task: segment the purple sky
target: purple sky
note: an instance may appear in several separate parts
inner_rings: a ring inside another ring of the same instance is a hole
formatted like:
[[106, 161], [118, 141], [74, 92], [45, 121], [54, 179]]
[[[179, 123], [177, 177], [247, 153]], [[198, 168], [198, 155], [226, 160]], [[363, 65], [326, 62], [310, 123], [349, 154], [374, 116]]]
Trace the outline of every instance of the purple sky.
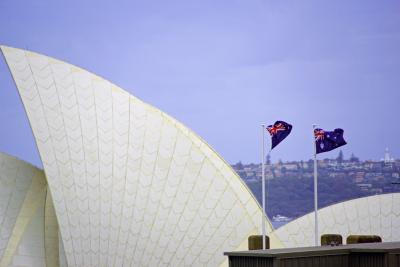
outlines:
[[[348, 145], [342, 148], [346, 158], [353, 152], [362, 159], [381, 159], [387, 146], [395, 157], [400, 159], [400, 2], [383, 0], [343, 1], [251, 1], [117, 1], [67, 1], [38, 1], [0, 0], [0, 43], [41, 53], [78, 65], [106, 78], [147, 102], [170, 114], [198, 133], [230, 163], [260, 161], [260, 124], [284, 120], [294, 125], [292, 134], [273, 151], [273, 161], [309, 159], [312, 154], [312, 124], [317, 123], [323, 129], [343, 128]], [[12, 154], [37, 165], [41, 165], [37, 150], [26, 116], [3, 58], [0, 62], [0, 151]], [[332, 151], [319, 157], [335, 157], [339, 151]]]

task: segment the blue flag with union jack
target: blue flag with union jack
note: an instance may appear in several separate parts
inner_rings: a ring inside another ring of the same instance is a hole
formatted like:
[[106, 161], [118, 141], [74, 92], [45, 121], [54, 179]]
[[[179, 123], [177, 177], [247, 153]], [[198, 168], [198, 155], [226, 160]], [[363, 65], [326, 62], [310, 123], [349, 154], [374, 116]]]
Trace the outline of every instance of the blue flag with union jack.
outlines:
[[267, 126], [267, 131], [270, 133], [272, 142], [271, 143], [271, 150], [287, 137], [290, 133], [292, 129], [292, 125], [287, 123], [283, 121], [277, 121], [272, 125]]
[[347, 144], [345, 140], [344, 141], [343, 133], [344, 133], [343, 129], [338, 128], [333, 131], [325, 131], [319, 128], [318, 128], [314, 130], [315, 143], [316, 147], [316, 154], [320, 153], [327, 152]]

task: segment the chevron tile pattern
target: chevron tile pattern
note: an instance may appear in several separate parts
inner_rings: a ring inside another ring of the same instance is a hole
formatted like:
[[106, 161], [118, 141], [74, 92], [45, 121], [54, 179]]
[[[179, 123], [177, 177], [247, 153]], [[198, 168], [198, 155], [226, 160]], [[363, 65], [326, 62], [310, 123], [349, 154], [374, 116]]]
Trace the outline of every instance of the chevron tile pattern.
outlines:
[[16, 221], [24, 200], [32, 181], [32, 179], [35, 174], [34, 168], [10, 156], [0, 153], [0, 258], [2, 258], [13, 230]]
[[37, 199], [37, 207], [31, 216], [29, 213], [29, 221], [24, 229], [20, 239], [16, 247], [10, 262], [9, 267], [30, 266], [46, 266], [46, 259], [44, 243], [44, 211], [45, 191], [45, 187], [43, 187], [44, 190], [40, 193], [35, 195]]
[[[32, 183], [32, 179], [38, 174], [39, 170], [34, 167], [23, 162], [15, 158], [2, 153], [0, 153], [0, 259], [4, 258], [4, 253], [9, 243], [11, 237], [19, 214], [21, 210], [26, 196]], [[44, 175], [41, 177], [44, 182]]]
[[[256, 201], [247, 188], [226, 162], [221, 159], [208, 145], [190, 130], [166, 114], [134, 97], [115, 85], [83, 69], [52, 58], [27, 51], [1, 46], [2, 50], [17, 86], [27, 113], [39, 150], [48, 182], [52, 195], [68, 266], [218, 266], [227, 262], [222, 252], [243, 249], [249, 235], [257, 233], [262, 214]], [[269, 223], [268, 233], [272, 230]]]
[[5, 154], [0, 153], [0, 267], [11, 266], [48, 266], [46, 267], [58, 266], [58, 254], [64, 252], [50, 248], [51, 243], [58, 243], [58, 228], [53, 206], [51, 200], [46, 192], [46, 179], [43, 171], [27, 163]]
[[[319, 210], [318, 214], [319, 218], [319, 235], [326, 234], [338, 234], [342, 235], [344, 243], [348, 235], [378, 235], [382, 238], [383, 242], [400, 241], [400, 193], [393, 193], [389, 194], [378, 195], [356, 199], [329, 206]], [[312, 212], [289, 223], [279, 228], [274, 232], [278, 239], [282, 242], [284, 247], [301, 247], [314, 245], [314, 213]]]
[[[60, 255], [59, 240], [59, 233], [58, 224], [51, 195], [47, 187], [45, 199], [44, 216], [44, 244], [45, 250], [46, 266], [50, 267], [51, 266], [59, 266], [60, 264], [59, 253]], [[63, 251], [60, 252], [63, 253]]]

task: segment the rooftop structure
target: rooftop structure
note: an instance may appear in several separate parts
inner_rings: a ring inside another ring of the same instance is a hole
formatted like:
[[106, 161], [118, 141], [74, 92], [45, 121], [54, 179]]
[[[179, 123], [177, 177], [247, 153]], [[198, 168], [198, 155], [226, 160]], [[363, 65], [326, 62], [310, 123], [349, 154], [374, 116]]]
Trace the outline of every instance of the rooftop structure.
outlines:
[[[319, 235], [328, 234], [340, 234], [345, 238], [350, 235], [355, 235], [359, 234], [366, 235], [377, 235], [381, 237], [384, 242], [400, 241], [400, 193], [392, 193], [388, 194], [378, 195], [350, 200], [323, 208], [318, 211], [320, 230]], [[314, 245], [314, 213], [312, 212], [289, 223], [277, 229], [275, 233], [282, 243], [284, 247], [305, 247]]]
[[235, 252], [228, 252], [224, 253], [229, 257], [229, 267], [236, 267], [270, 266], [279, 267], [297, 266], [318, 267], [398, 267], [400, 264], [400, 242], [391, 242], [387, 243], [351, 244], [353, 245], [335, 246], [311, 247], [281, 249]]
[[[33, 241], [41, 247], [22, 262], [15, 261], [16, 265], [54, 266], [58, 263], [62, 266], [212, 266], [227, 265], [228, 261], [222, 252], [247, 250], [247, 237], [258, 233], [263, 214], [256, 200], [242, 180], [216, 152], [192, 131], [168, 115], [149, 105], [108, 81], [76, 66], [34, 52], [0, 46], [13, 77], [27, 113], [44, 167], [44, 172], [31, 166], [21, 177], [27, 177], [23, 188], [8, 186], [10, 177], [15, 164], [13, 160], [4, 160], [0, 174], [7, 179], [1, 185], [1, 203], [5, 203], [1, 230], [0, 267], [12, 265], [20, 253], [32, 244], [31, 237], [38, 233]], [[346, 202], [320, 210], [322, 233], [357, 233], [381, 235], [384, 241], [399, 240], [400, 216], [399, 193]], [[302, 246], [313, 240], [313, 222], [310, 214], [274, 231], [268, 222], [267, 229], [272, 248]]]
[[63, 266], [63, 253], [62, 246], [59, 248], [58, 229], [57, 222], [50, 194], [48, 192], [44, 172], [41, 170], [27, 163], [2, 153], [0, 153], [0, 266]]
[[[223, 251], [246, 249], [248, 236], [259, 232], [262, 213], [258, 203], [240, 178], [223, 159], [200, 138], [185, 126], [161, 111], [147, 104], [106, 80], [78, 67], [43, 55], [9, 47], [2, 46], [1, 48], [16, 84], [28, 116], [43, 164], [50, 191], [53, 199], [68, 266], [156, 266], [163, 265], [218, 266], [226, 262]], [[268, 234], [273, 230], [268, 223]]]

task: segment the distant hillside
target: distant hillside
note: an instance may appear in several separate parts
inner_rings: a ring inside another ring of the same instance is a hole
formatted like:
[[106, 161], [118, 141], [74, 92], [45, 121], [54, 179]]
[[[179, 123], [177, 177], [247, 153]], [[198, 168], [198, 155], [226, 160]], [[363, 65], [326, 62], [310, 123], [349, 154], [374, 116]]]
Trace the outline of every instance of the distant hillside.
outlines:
[[[389, 162], [379, 161], [359, 161], [354, 155], [350, 160], [336, 159], [328, 159], [318, 162], [318, 177], [319, 207], [321, 208], [336, 203], [356, 198], [383, 193], [396, 192], [400, 192], [400, 184], [393, 184], [400, 181], [400, 160], [393, 160]], [[290, 162], [274, 164], [267, 167], [266, 173], [267, 181], [267, 213], [270, 218], [278, 214], [292, 218], [296, 218], [314, 210], [313, 197], [313, 161], [301, 162]], [[245, 165], [240, 162], [232, 166], [234, 168], [253, 192], [257, 199], [261, 203], [261, 164], [249, 164]]]

